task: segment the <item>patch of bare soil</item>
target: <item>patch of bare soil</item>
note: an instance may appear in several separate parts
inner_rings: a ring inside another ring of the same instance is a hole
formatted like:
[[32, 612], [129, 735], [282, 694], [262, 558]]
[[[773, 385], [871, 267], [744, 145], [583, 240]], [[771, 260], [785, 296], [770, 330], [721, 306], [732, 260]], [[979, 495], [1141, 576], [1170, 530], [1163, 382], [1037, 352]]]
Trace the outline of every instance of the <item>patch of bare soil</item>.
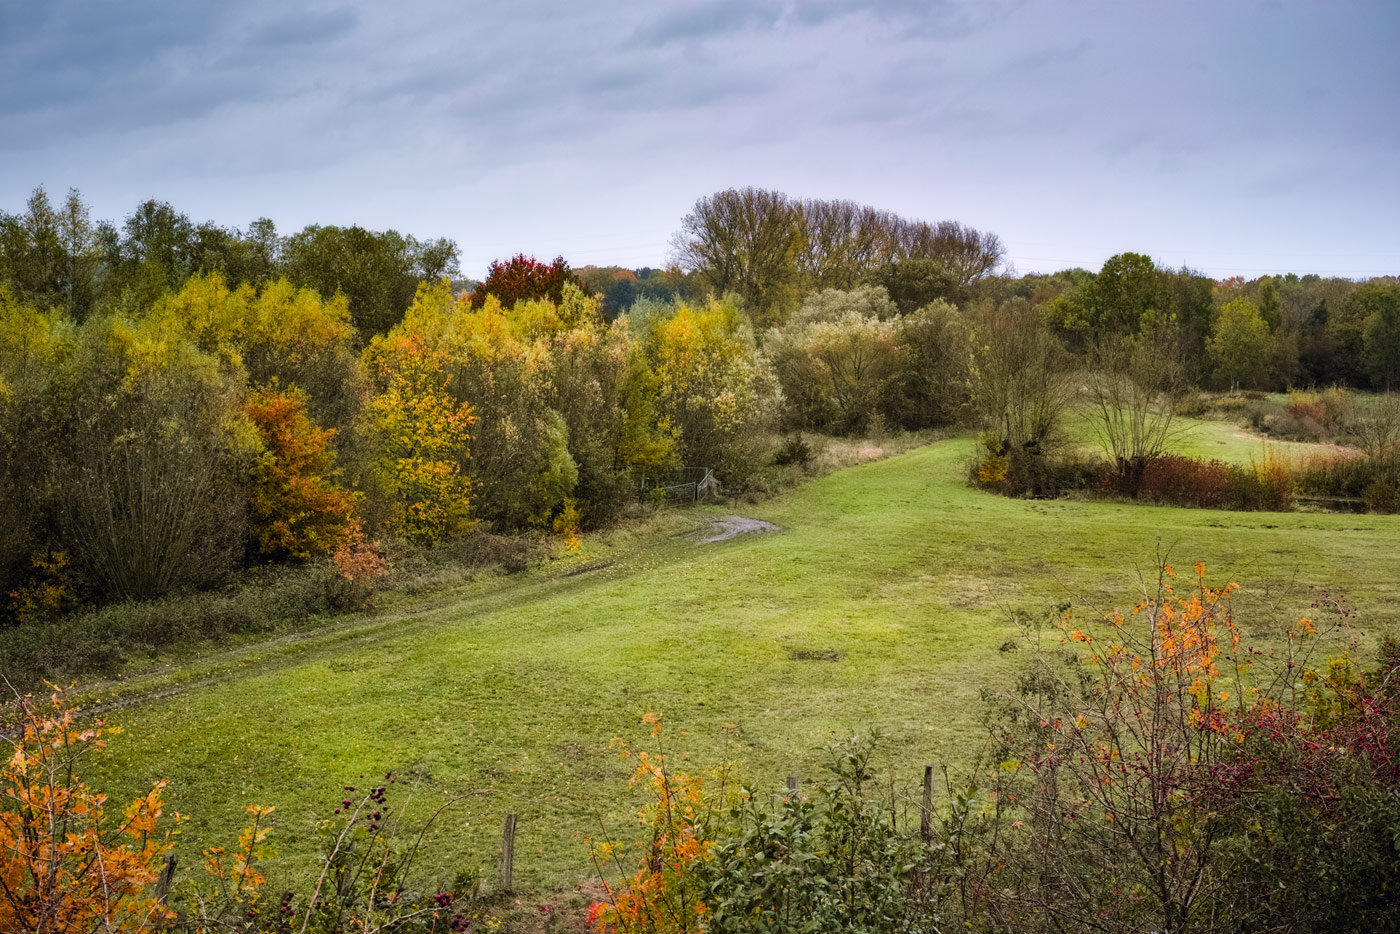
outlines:
[[712, 536], [701, 540], [705, 544], [730, 540], [742, 534], [758, 533], [780, 530], [778, 526], [768, 522], [739, 516], [730, 515], [721, 517], [713, 521], [711, 529]]

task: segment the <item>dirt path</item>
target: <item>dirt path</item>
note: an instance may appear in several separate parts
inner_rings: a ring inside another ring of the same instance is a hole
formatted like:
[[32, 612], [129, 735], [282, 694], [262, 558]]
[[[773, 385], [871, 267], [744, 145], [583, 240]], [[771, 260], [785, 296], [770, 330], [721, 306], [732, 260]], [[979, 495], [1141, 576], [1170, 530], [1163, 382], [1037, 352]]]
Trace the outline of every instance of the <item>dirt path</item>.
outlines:
[[702, 544], [713, 543], [732, 539], [742, 534], [780, 531], [779, 527], [769, 522], [733, 515], [719, 517], [713, 520], [711, 530], [714, 534], [710, 537], [703, 539]]

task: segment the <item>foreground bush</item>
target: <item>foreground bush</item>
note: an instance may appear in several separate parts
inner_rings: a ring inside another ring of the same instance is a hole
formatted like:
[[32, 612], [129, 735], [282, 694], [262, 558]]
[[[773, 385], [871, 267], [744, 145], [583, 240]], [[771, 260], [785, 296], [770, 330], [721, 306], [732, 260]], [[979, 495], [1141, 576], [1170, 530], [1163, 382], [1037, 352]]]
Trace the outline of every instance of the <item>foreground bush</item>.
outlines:
[[103, 723], [81, 724], [59, 694], [46, 703], [30, 697], [16, 697], [17, 717], [7, 724], [9, 753], [0, 774], [0, 931], [4, 934], [75, 934], [88, 931], [139, 934], [165, 929], [174, 917], [163, 903], [165, 893], [158, 884], [165, 855], [171, 849], [168, 836], [158, 831], [164, 783], [157, 782], [147, 794], [129, 803], [120, 819], [106, 812], [106, 797], [80, 781], [81, 761], [87, 752], [102, 748]]
[[[631, 848], [595, 843], [593, 859], [603, 873], [606, 900], [593, 904], [590, 916], [595, 930], [603, 932], [688, 932], [908, 931], [938, 920], [937, 907], [947, 859], [895, 819], [897, 803], [872, 765], [877, 741], [858, 738], [828, 747], [825, 775], [808, 794], [789, 789], [781, 798], [739, 786], [730, 767], [695, 776], [670, 770], [662, 753], [637, 752], [635, 781], [645, 782], [654, 799], [640, 814], [646, 837]], [[628, 875], [633, 856], [641, 868]]]
[[1375, 673], [1359, 675], [1349, 641], [1350, 612], [1342, 601], [1319, 600], [1321, 620], [1301, 619], [1270, 652], [1245, 646], [1231, 606], [1232, 585], [1212, 589], [1198, 563], [1191, 588], [1176, 592], [1175, 572], [1166, 565], [1131, 612], [1081, 621], [1066, 613], [1058, 623], [1073, 652], [1041, 653], [1005, 701], [993, 789], [1008, 824], [986, 856], [1003, 866], [987, 899], [990, 910], [1042, 922], [1024, 929], [1092, 927], [1099, 930], [1394, 930], [1400, 922], [1400, 870], [1393, 821], [1400, 799], [1395, 742], [1400, 739], [1400, 705], [1393, 685], [1400, 672], [1395, 646], [1386, 642]]
[[263, 864], [273, 807], [249, 805], [250, 824], [233, 847], [206, 845], [200, 874], [175, 882], [171, 822], [162, 820], [163, 781], [125, 808], [121, 819], [107, 814], [105, 796], [82, 781], [83, 756], [103, 747], [104, 722], [84, 723], [60, 693], [46, 701], [17, 697], [7, 739], [11, 752], [0, 775], [0, 934], [151, 934], [178, 931], [194, 934], [315, 932], [321, 934], [349, 931], [413, 934], [464, 932], [477, 920], [477, 879], [467, 872], [434, 883], [421, 879], [420, 848], [440, 814], [470, 794], [453, 797], [417, 825], [405, 820], [414, 789], [387, 773], [382, 784], [343, 787], [316, 828], [326, 842], [319, 865], [304, 876], [278, 879], [280, 888], [271, 888]]

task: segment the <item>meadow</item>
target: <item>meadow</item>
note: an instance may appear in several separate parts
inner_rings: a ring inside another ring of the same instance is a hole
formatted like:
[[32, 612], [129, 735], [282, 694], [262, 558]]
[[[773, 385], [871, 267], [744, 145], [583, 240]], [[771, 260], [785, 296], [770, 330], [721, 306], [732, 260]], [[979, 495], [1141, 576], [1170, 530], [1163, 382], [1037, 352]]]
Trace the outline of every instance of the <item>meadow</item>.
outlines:
[[[393, 602], [330, 629], [180, 660], [94, 689], [88, 698], [124, 729], [95, 763], [92, 783], [122, 801], [156, 779], [170, 779], [166, 808], [188, 817], [177, 845], [183, 867], [197, 864], [197, 848], [235, 840], [248, 804], [276, 805], [274, 843], [283, 865], [300, 864], [314, 853], [316, 820], [330, 816], [345, 786], [389, 772], [417, 784], [416, 811], [463, 791], [486, 792], [456, 807], [439, 826], [432, 857], [444, 865], [489, 867], [496, 857], [502, 814], [519, 814], [516, 863], [519, 888], [556, 889], [590, 878], [586, 838], [633, 834], [638, 800], [613, 741], [648, 742], [644, 714], [662, 715], [668, 756], [701, 767], [733, 759], [759, 788], [817, 772], [823, 743], [879, 728], [898, 779], [915, 782], [924, 762], [946, 764], [954, 775], [973, 766], [983, 743], [981, 691], [1005, 687], [1019, 657], [1013, 614], [1070, 602], [1086, 613], [1129, 604], [1160, 553], [1182, 568], [1203, 560], [1214, 582], [1239, 582], [1238, 615], [1251, 635], [1265, 642], [1299, 616], [1321, 588], [1347, 596], [1368, 636], [1400, 629], [1400, 517], [1311, 513], [1238, 513], [1077, 500], [1021, 501], [974, 490], [965, 483], [974, 441], [957, 437], [839, 471], [762, 502], [673, 511], [584, 540], [580, 549], [518, 575], [495, 576]], [[1179, 447], [1204, 456], [1247, 461], [1260, 443], [1223, 422], [1187, 422]], [[774, 523], [779, 531], [702, 544], [715, 519], [733, 513]]]

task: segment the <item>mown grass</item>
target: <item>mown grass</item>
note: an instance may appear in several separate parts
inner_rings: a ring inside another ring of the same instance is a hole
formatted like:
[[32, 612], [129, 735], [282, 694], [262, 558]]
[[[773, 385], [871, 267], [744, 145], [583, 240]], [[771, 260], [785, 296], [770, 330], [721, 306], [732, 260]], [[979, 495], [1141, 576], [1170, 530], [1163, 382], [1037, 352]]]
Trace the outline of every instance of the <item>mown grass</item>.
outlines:
[[[314, 821], [329, 814], [344, 784], [387, 771], [421, 774], [419, 800], [425, 805], [464, 789], [486, 790], [446, 822], [434, 849], [439, 861], [484, 865], [494, 858], [503, 813], [520, 815], [516, 865], [522, 887], [569, 886], [589, 875], [584, 836], [597, 836], [600, 820], [627, 839], [637, 798], [611, 740], [645, 740], [644, 713], [662, 713], [670, 754], [697, 766], [736, 757], [760, 784], [817, 772], [820, 744], [859, 731], [882, 728], [898, 777], [913, 780], [925, 760], [967, 769], [982, 746], [980, 690], [1006, 685], [1017, 655], [1000, 649], [1016, 636], [1007, 611], [1073, 600], [1122, 606], [1161, 548], [1181, 566], [1204, 560], [1217, 580], [1241, 583], [1240, 613], [1260, 639], [1287, 623], [1324, 587], [1349, 595], [1366, 630], [1397, 629], [1400, 517], [1215, 512], [1094, 502], [1012, 500], [970, 490], [963, 481], [973, 442], [960, 438], [844, 470], [758, 505], [697, 508], [586, 542], [581, 553], [524, 574], [474, 581], [319, 634], [237, 650], [107, 689], [107, 694], [147, 698], [107, 714], [126, 731], [112, 739], [91, 778], [119, 801], [156, 778], [169, 778], [168, 808], [190, 816], [179, 843], [189, 867], [201, 846], [232, 843], [248, 803], [275, 804], [278, 848], [289, 863], [308, 858]], [[706, 521], [729, 510], [770, 521], [782, 532], [698, 545]], [[1195, 442], [1245, 460], [1255, 443], [1207, 427]]]

